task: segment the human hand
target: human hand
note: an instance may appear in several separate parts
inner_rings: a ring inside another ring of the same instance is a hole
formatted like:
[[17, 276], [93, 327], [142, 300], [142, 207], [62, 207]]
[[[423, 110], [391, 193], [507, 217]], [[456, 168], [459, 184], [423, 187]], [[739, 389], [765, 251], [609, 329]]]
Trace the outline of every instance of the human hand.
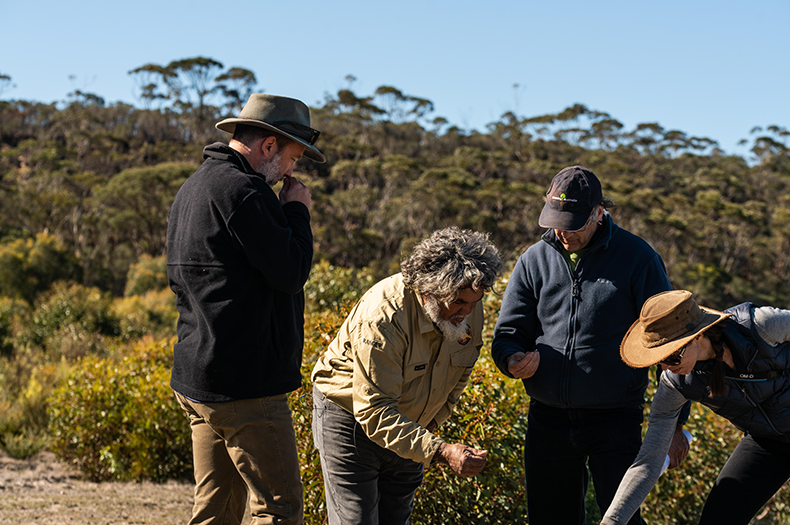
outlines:
[[478, 449], [461, 444], [451, 444], [443, 443], [437, 452], [436, 462], [446, 464], [452, 469], [455, 474], [465, 477], [471, 477], [482, 471], [486, 464], [486, 459], [488, 451]]
[[508, 359], [508, 370], [515, 378], [522, 379], [526, 379], [532, 377], [537, 370], [540, 360], [540, 356], [539, 352], [535, 351], [533, 352], [518, 352], [512, 355]]
[[667, 469], [674, 469], [681, 465], [684, 460], [687, 456], [690, 450], [690, 445], [688, 439], [684, 434], [682, 425], [677, 425], [676, 427], [668, 453], [670, 459], [670, 463]]
[[312, 200], [310, 191], [304, 184], [294, 177], [290, 176], [286, 176], [283, 180], [283, 185], [281, 191], [280, 189], [279, 198], [282, 205], [288, 202], [297, 201], [302, 203], [309, 208], [310, 208]]

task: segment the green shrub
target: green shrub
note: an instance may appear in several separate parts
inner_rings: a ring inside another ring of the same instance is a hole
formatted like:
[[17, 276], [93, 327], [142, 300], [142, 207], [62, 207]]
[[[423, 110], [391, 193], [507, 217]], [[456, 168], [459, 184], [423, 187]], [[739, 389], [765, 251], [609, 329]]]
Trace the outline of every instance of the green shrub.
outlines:
[[0, 359], [0, 384], [4, 387], [0, 392], [0, 446], [11, 456], [18, 459], [23, 459], [31, 456], [48, 446], [51, 440], [47, 430], [48, 424], [47, 409], [49, 397], [69, 370], [67, 363], [31, 363], [27, 355], [13, 360]]
[[130, 341], [145, 336], [156, 338], [170, 337], [176, 333], [176, 324], [178, 317], [175, 300], [175, 296], [169, 288], [162, 288], [147, 291], [140, 295], [135, 295], [118, 299], [113, 302], [112, 309], [113, 315], [119, 320], [120, 336], [125, 341]]
[[309, 279], [305, 286], [306, 305], [307, 311], [320, 312], [329, 309], [338, 310], [356, 302], [375, 282], [371, 271], [367, 269], [352, 269], [332, 266], [329, 262], [323, 260], [312, 266]]
[[54, 284], [50, 290], [40, 296], [32, 315], [32, 325], [27, 334], [27, 340], [31, 345], [42, 348], [49, 353], [56, 355], [62, 355], [70, 359], [94, 353], [107, 351], [108, 339], [120, 334], [120, 323], [111, 310], [112, 301], [109, 295], [102, 292], [98, 289], [63, 281]]
[[168, 288], [166, 256], [152, 257], [148, 255], [142, 255], [140, 259], [135, 263], [131, 265], [127, 274], [127, 280], [123, 296], [128, 297], [145, 294], [146, 292]]
[[[95, 480], [164, 479], [187, 477], [191, 472], [191, 439], [188, 421], [168, 388], [173, 340], [154, 341], [147, 339], [113, 359], [94, 356], [81, 359], [50, 401], [49, 422], [53, 450]], [[503, 377], [491, 360], [489, 345], [502, 298], [493, 292], [485, 296], [484, 350], [453, 416], [437, 432], [449, 442], [460, 442], [490, 450], [487, 468], [475, 478], [458, 478], [445, 465], [429, 469], [416, 496], [413, 524], [470, 523], [525, 523], [527, 513], [522, 454], [528, 399], [520, 382]], [[307, 309], [302, 388], [290, 395], [305, 493], [305, 523], [324, 524], [326, 513], [320, 460], [312, 440], [312, 395], [309, 377], [316, 360], [333, 338], [355, 300], [373, 283], [367, 272], [335, 268], [320, 262], [306, 287], [309, 302], [322, 305]], [[696, 523], [709, 489], [741, 435], [726, 421], [695, 403], [687, 427], [695, 437], [690, 454], [682, 467], [664, 474], [641, 510], [648, 523]], [[169, 289], [117, 301], [113, 308], [129, 338], [163, 327], [175, 319]], [[0, 434], [19, 454], [36, 447], [37, 433], [19, 431], [24, 425], [17, 419], [0, 420]], [[767, 505], [756, 524], [787, 523], [790, 516], [790, 495], [784, 489]], [[25, 406], [21, 398], [39, 399], [31, 373], [15, 387], [13, 402], [0, 394], [0, 414], [13, 405], [18, 416]], [[587, 499], [588, 521], [593, 524], [598, 517], [591, 484]], [[0, 368], [0, 384], [13, 384], [14, 370]], [[160, 310], [168, 322], [160, 324], [142, 313]], [[57, 373], [43, 371], [39, 377], [57, 378]], [[655, 383], [651, 381], [647, 399], [651, 399]], [[494, 289], [504, 290], [504, 279]]]
[[188, 478], [192, 470], [191, 437], [188, 419], [177, 403], [169, 384], [173, 340], [153, 341], [149, 339], [139, 343], [118, 360], [90, 356], [82, 359], [62, 386], [56, 391], [50, 404], [50, 430], [53, 440], [52, 450], [61, 458], [74, 465], [91, 480], [148, 480], [159, 481]]
[[477, 364], [453, 416], [436, 433], [449, 443], [462, 443], [489, 451], [487, 466], [483, 472], [472, 478], [463, 478], [456, 475], [446, 466], [437, 466], [427, 470], [423, 483], [416, 495], [413, 523], [418, 524], [450, 524], [467, 523], [484, 524], [523, 523], [526, 516], [526, 496], [524, 488], [523, 446], [528, 408], [528, 399], [520, 382], [511, 380], [501, 375], [489, 358], [483, 358]]
[[30, 316], [30, 309], [26, 302], [5, 297], [0, 297], [0, 357], [7, 357], [13, 354], [18, 334], [22, 331], [23, 327], [29, 324]]
[[56, 281], [65, 279], [78, 280], [81, 275], [81, 270], [73, 253], [51, 234], [39, 233], [33, 238], [15, 240], [0, 244], [0, 295], [24, 300], [31, 304], [38, 294], [47, 289]]

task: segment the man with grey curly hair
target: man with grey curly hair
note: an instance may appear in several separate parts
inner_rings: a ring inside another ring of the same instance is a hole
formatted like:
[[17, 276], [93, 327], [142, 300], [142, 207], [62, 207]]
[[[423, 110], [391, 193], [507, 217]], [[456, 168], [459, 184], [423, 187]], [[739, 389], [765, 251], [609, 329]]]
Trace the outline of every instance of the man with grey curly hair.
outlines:
[[433, 433], [448, 418], [459, 399], [482, 347], [483, 310], [481, 300], [485, 292], [491, 289], [503, 266], [499, 253], [486, 234], [450, 227], [436, 232], [416, 245], [411, 255], [401, 264], [401, 273], [386, 278], [372, 287], [352, 310], [325, 353], [318, 360], [313, 371], [313, 436], [320, 455], [324, 479], [329, 524], [408, 524], [416, 492], [422, 481], [424, 468], [436, 463], [446, 464], [458, 475], [470, 477], [481, 472], [486, 463], [487, 452], [461, 443], [449, 444]]

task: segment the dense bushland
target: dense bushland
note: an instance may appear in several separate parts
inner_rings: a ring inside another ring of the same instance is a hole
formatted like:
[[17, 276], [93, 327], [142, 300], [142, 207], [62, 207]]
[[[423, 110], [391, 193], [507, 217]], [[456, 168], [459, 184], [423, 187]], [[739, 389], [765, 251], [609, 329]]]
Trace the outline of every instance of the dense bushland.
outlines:
[[[148, 339], [121, 346], [106, 357], [86, 356], [74, 362], [50, 398], [37, 401], [49, 406], [49, 445], [60, 457], [79, 467], [88, 478], [96, 480], [187, 479], [191, 473], [191, 447], [188, 420], [179, 408], [168, 385], [172, 338]], [[522, 523], [526, 512], [522, 456], [528, 401], [520, 382], [507, 379], [494, 368], [487, 344], [454, 416], [437, 432], [450, 442], [464, 442], [490, 451], [489, 464], [483, 473], [472, 479], [458, 478], [442, 465], [429, 470], [417, 497], [414, 522], [427, 524], [486, 523]], [[312, 443], [311, 422], [312, 399], [308, 376], [316, 359], [339, 327], [351, 305], [343, 296], [360, 292], [359, 283], [368, 281], [368, 271], [351, 271], [321, 263], [305, 291], [317, 302], [335, 306], [312, 310], [307, 316], [303, 387], [290, 396], [299, 447], [305, 493], [307, 523], [322, 524], [324, 517], [323, 483], [318, 455]], [[693, 523], [698, 518], [706, 495], [720, 469], [741, 436], [728, 422], [696, 404], [687, 427], [696, 438], [683, 468], [665, 473], [642, 509], [647, 520], [654, 523]], [[782, 523], [790, 517], [790, 492], [784, 490], [766, 507], [761, 523]], [[485, 298], [486, 338], [489, 342], [501, 298], [491, 293]], [[588, 510], [593, 522], [598, 513], [591, 493], [588, 497]]]
[[[106, 102], [98, 95], [76, 91], [59, 104], [0, 99], [0, 449], [22, 458], [49, 447], [95, 480], [188, 478], [191, 469], [188, 425], [168, 388], [170, 353], [177, 315], [166, 278], [165, 239], [168, 209], [179, 186], [199, 165], [204, 144], [227, 138], [211, 126], [222, 117], [235, 113], [256, 84], [254, 73], [200, 57], [133, 69], [141, 88], [141, 107]], [[318, 457], [312, 445], [309, 373], [317, 356], [331, 340], [353, 302], [377, 279], [397, 271], [401, 254], [433, 230], [450, 225], [487, 231], [510, 263], [543, 233], [536, 223], [550, 178], [564, 166], [581, 163], [595, 170], [616, 206], [612, 211], [615, 222], [646, 239], [664, 258], [674, 287], [692, 289], [704, 305], [722, 309], [745, 300], [790, 308], [790, 133], [781, 126], [756, 127], [748, 135], [749, 158], [725, 154], [714, 141], [644, 122], [629, 131], [611, 115], [576, 104], [555, 114], [528, 117], [506, 112], [484, 132], [466, 131], [436, 116], [430, 101], [384, 85], [368, 96], [355, 93], [350, 84], [312, 109], [313, 125], [322, 131], [318, 144], [330, 162], [299, 161], [295, 173], [312, 190], [316, 261], [308, 286], [303, 388], [291, 396], [301, 455], [308, 523], [322, 522], [323, 491]], [[528, 400], [519, 383], [502, 377], [489, 360], [487, 346], [454, 418], [439, 430], [442, 436], [491, 450], [490, 464], [482, 475], [470, 480], [456, 478], [441, 466], [429, 471], [417, 500], [414, 523], [522, 523], [525, 512], [521, 450]], [[666, 473], [644, 506], [646, 516], [655, 523], [693, 523], [716, 473], [739, 437], [730, 424], [695, 406], [689, 426], [696, 439], [683, 469]], [[783, 523], [790, 518], [785, 490], [767, 506], [762, 523]], [[488, 345], [499, 306], [497, 295], [486, 297]], [[594, 523], [596, 512], [589, 494], [588, 507]]]

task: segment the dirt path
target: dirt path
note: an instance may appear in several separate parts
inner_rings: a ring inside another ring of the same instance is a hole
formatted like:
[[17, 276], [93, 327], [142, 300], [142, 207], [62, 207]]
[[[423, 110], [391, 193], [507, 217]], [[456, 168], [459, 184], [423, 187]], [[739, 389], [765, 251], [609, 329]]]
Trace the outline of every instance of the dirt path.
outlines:
[[81, 480], [78, 473], [57, 460], [52, 452], [43, 452], [27, 460], [15, 460], [0, 452], [0, 525], [142, 525], [186, 524], [191, 514], [193, 484], [170, 482], [164, 484], [144, 483], [94, 483]]

